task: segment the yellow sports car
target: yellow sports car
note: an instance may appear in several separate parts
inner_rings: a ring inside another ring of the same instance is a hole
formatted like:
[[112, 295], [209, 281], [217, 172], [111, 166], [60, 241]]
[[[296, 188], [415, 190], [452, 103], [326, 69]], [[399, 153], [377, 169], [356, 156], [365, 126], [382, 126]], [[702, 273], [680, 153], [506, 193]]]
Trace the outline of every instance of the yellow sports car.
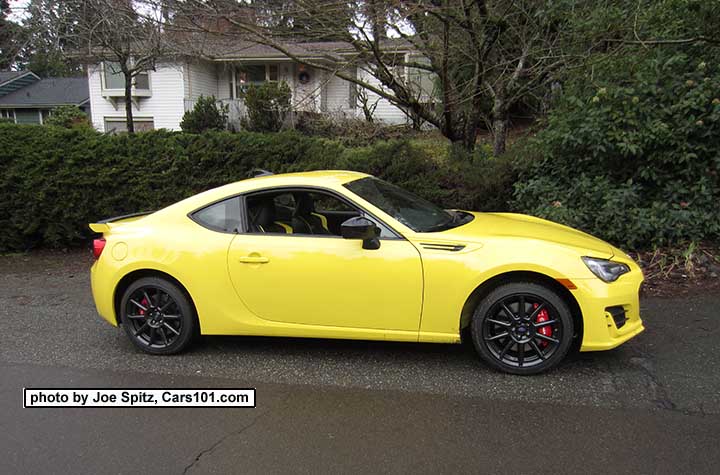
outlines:
[[494, 368], [514, 374], [535, 374], [557, 366], [573, 346], [583, 352], [612, 349], [643, 331], [638, 296], [643, 277], [639, 266], [621, 250], [580, 231], [527, 215], [444, 210], [396, 186], [359, 172], [327, 171], [274, 175], [263, 171], [256, 177], [200, 193], [156, 212], [113, 218], [89, 225], [103, 237], [94, 240], [95, 262], [92, 267], [92, 291], [99, 314], [112, 325], [122, 325], [133, 344], [151, 354], [169, 354], [184, 350], [196, 335], [251, 335], [456, 343], [469, 333], [481, 358]]

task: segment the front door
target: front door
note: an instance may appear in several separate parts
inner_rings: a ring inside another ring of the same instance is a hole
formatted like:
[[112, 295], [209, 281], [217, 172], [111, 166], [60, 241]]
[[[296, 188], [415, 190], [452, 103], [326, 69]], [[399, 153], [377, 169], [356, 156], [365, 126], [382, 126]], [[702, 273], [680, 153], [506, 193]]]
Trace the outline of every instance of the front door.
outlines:
[[401, 238], [386, 236], [378, 250], [363, 250], [361, 241], [345, 239], [339, 236], [339, 227], [332, 224], [343, 214], [350, 216], [363, 213], [329, 194], [313, 192], [311, 199], [298, 190], [255, 195], [247, 199], [248, 232], [236, 236], [231, 243], [228, 255], [228, 267], [235, 290], [248, 308], [260, 318], [277, 322], [374, 329], [418, 331], [420, 321], [423, 285], [420, 255], [412, 244]]

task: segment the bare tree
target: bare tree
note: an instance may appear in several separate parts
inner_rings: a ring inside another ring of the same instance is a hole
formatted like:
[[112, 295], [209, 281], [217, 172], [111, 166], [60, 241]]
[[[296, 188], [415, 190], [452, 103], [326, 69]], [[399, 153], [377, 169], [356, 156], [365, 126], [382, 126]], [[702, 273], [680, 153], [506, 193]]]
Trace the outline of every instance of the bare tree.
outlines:
[[163, 28], [162, 12], [148, 11], [139, 12], [140, 3], [129, 0], [70, 0], [65, 3], [72, 3], [70, 20], [73, 24], [71, 41], [75, 49], [77, 58], [86, 64], [95, 63], [103, 64], [113, 73], [122, 73], [124, 80], [124, 100], [128, 133], [134, 133], [132, 102], [133, 87], [138, 76], [154, 68], [158, 59], [164, 58], [173, 53]]
[[[549, 83], [557, 70], [583, 55], [567, 25], [569, 17], [565, 2], [541, 2], [533, 0], [364, 0], [355, 3], [338, 0], [233, 1], [229, 0], [142, 0], [146, 5], [173, 10], [176, 20], [173, 27], [204, 32], [242, 41], [250, 41], [270, 46], [296, 62], [331, 73], [389, 101], [410, 115], [435, 126], [450, 140], [471, 150], [474, 146], [480, 129], [485, 126], [493, 133], [495, 154], [504, 153], [511, 109]], [[310, 58], [297, 52], [293, 45], [299, 42], [328, 41], [343, 41], [347, 48], [341, 53]], [[221, 20], [227, 27], [220, 31], [207, 25], [216, 25]], [[425, 81], [412, 80], [420, 75]], [[423, 82], [432, 89], [419, 87]]]
[[369, 97], [367, 93], [364, 89], [359, 89], [356, 94], [356, 102], [361, 108], [364, 117], [367, 122], [374, 123], [374, 114], [379, 102], [379, 98], [374, 100]]

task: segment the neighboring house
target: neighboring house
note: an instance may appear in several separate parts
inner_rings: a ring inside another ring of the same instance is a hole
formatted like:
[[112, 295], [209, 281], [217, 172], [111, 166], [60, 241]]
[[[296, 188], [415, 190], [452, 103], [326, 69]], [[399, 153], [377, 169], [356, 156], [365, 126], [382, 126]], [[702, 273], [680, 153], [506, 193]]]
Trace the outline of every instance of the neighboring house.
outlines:
[[[231, 46], [223, 45], [212, 48], [204, 47], [205, 52], [194, 57], [157, 63], [155, 69], [137, 77], [133, 87], [133, 114], [136, 130], [161, 129], [179, 130], [184, 113], [192, 109], [200, 96], [212, 96], [229, 107], [229, 123], [237, 129], [245, 112], [241, 96], [242, 89], [249, 84], [259, 84], [270, 81], [284, 81], [291, 87], [294, 110], [316, 112], [357, 117], [364, 117], [357, 103], [356, 86], [325, 71], [314, 69], [294, 62], [284, 55], [271, 47], [254, 44], [236, 45]], [[116, 65], [105, 63], [88, 66], [88, 75], [93, 123], [98, 130], [106, 132], [126, 130], [123, 78]], [[319, 62], [331, 55], [353, 54], [348, 44], [336, 42], [296, 44], [292, 46], [293, 54]], [[377, 104], [373, 119], [393, 124], [409, 122], [402, 110], [373, 93], [368, 93], [369, 102]], [[361, 68], [353, 68], [349, 73], [370, 78]]]
[[77, 106], [81, 109], [90, 117], [90, 102], [87, 78], [51, 78], [41, 79], [31, 71], [1, 71], [0, 76], [0, 118], [8, 118], [19, 124], [42, 124], [56, 106], [71, 105]]

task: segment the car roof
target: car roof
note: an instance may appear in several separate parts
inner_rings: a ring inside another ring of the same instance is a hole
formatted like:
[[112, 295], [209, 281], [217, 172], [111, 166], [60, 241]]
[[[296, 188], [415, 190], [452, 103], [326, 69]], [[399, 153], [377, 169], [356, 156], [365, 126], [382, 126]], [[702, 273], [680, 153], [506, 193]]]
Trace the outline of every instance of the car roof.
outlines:
[[320, 170], [316, 171], [264, 175], [236, 182], [235, 184], [244, 186], [247, 185], [247, 190], [271, 186], [318, 185], [319, 186], [332, 184], [333, 185], [341, 185], [369, 175], [360, 172], [341, 170]]
[[311, 186], [333, 188], [358, 179], [371, 176], [360, 172], [337, 170], [323, 170], [317, 171], [264, 175], [235, 182], [197, 194], [173, 205], [169, 208], [183, 207], [188, 211], [222, 199], [237, 194], [274, 187]]

